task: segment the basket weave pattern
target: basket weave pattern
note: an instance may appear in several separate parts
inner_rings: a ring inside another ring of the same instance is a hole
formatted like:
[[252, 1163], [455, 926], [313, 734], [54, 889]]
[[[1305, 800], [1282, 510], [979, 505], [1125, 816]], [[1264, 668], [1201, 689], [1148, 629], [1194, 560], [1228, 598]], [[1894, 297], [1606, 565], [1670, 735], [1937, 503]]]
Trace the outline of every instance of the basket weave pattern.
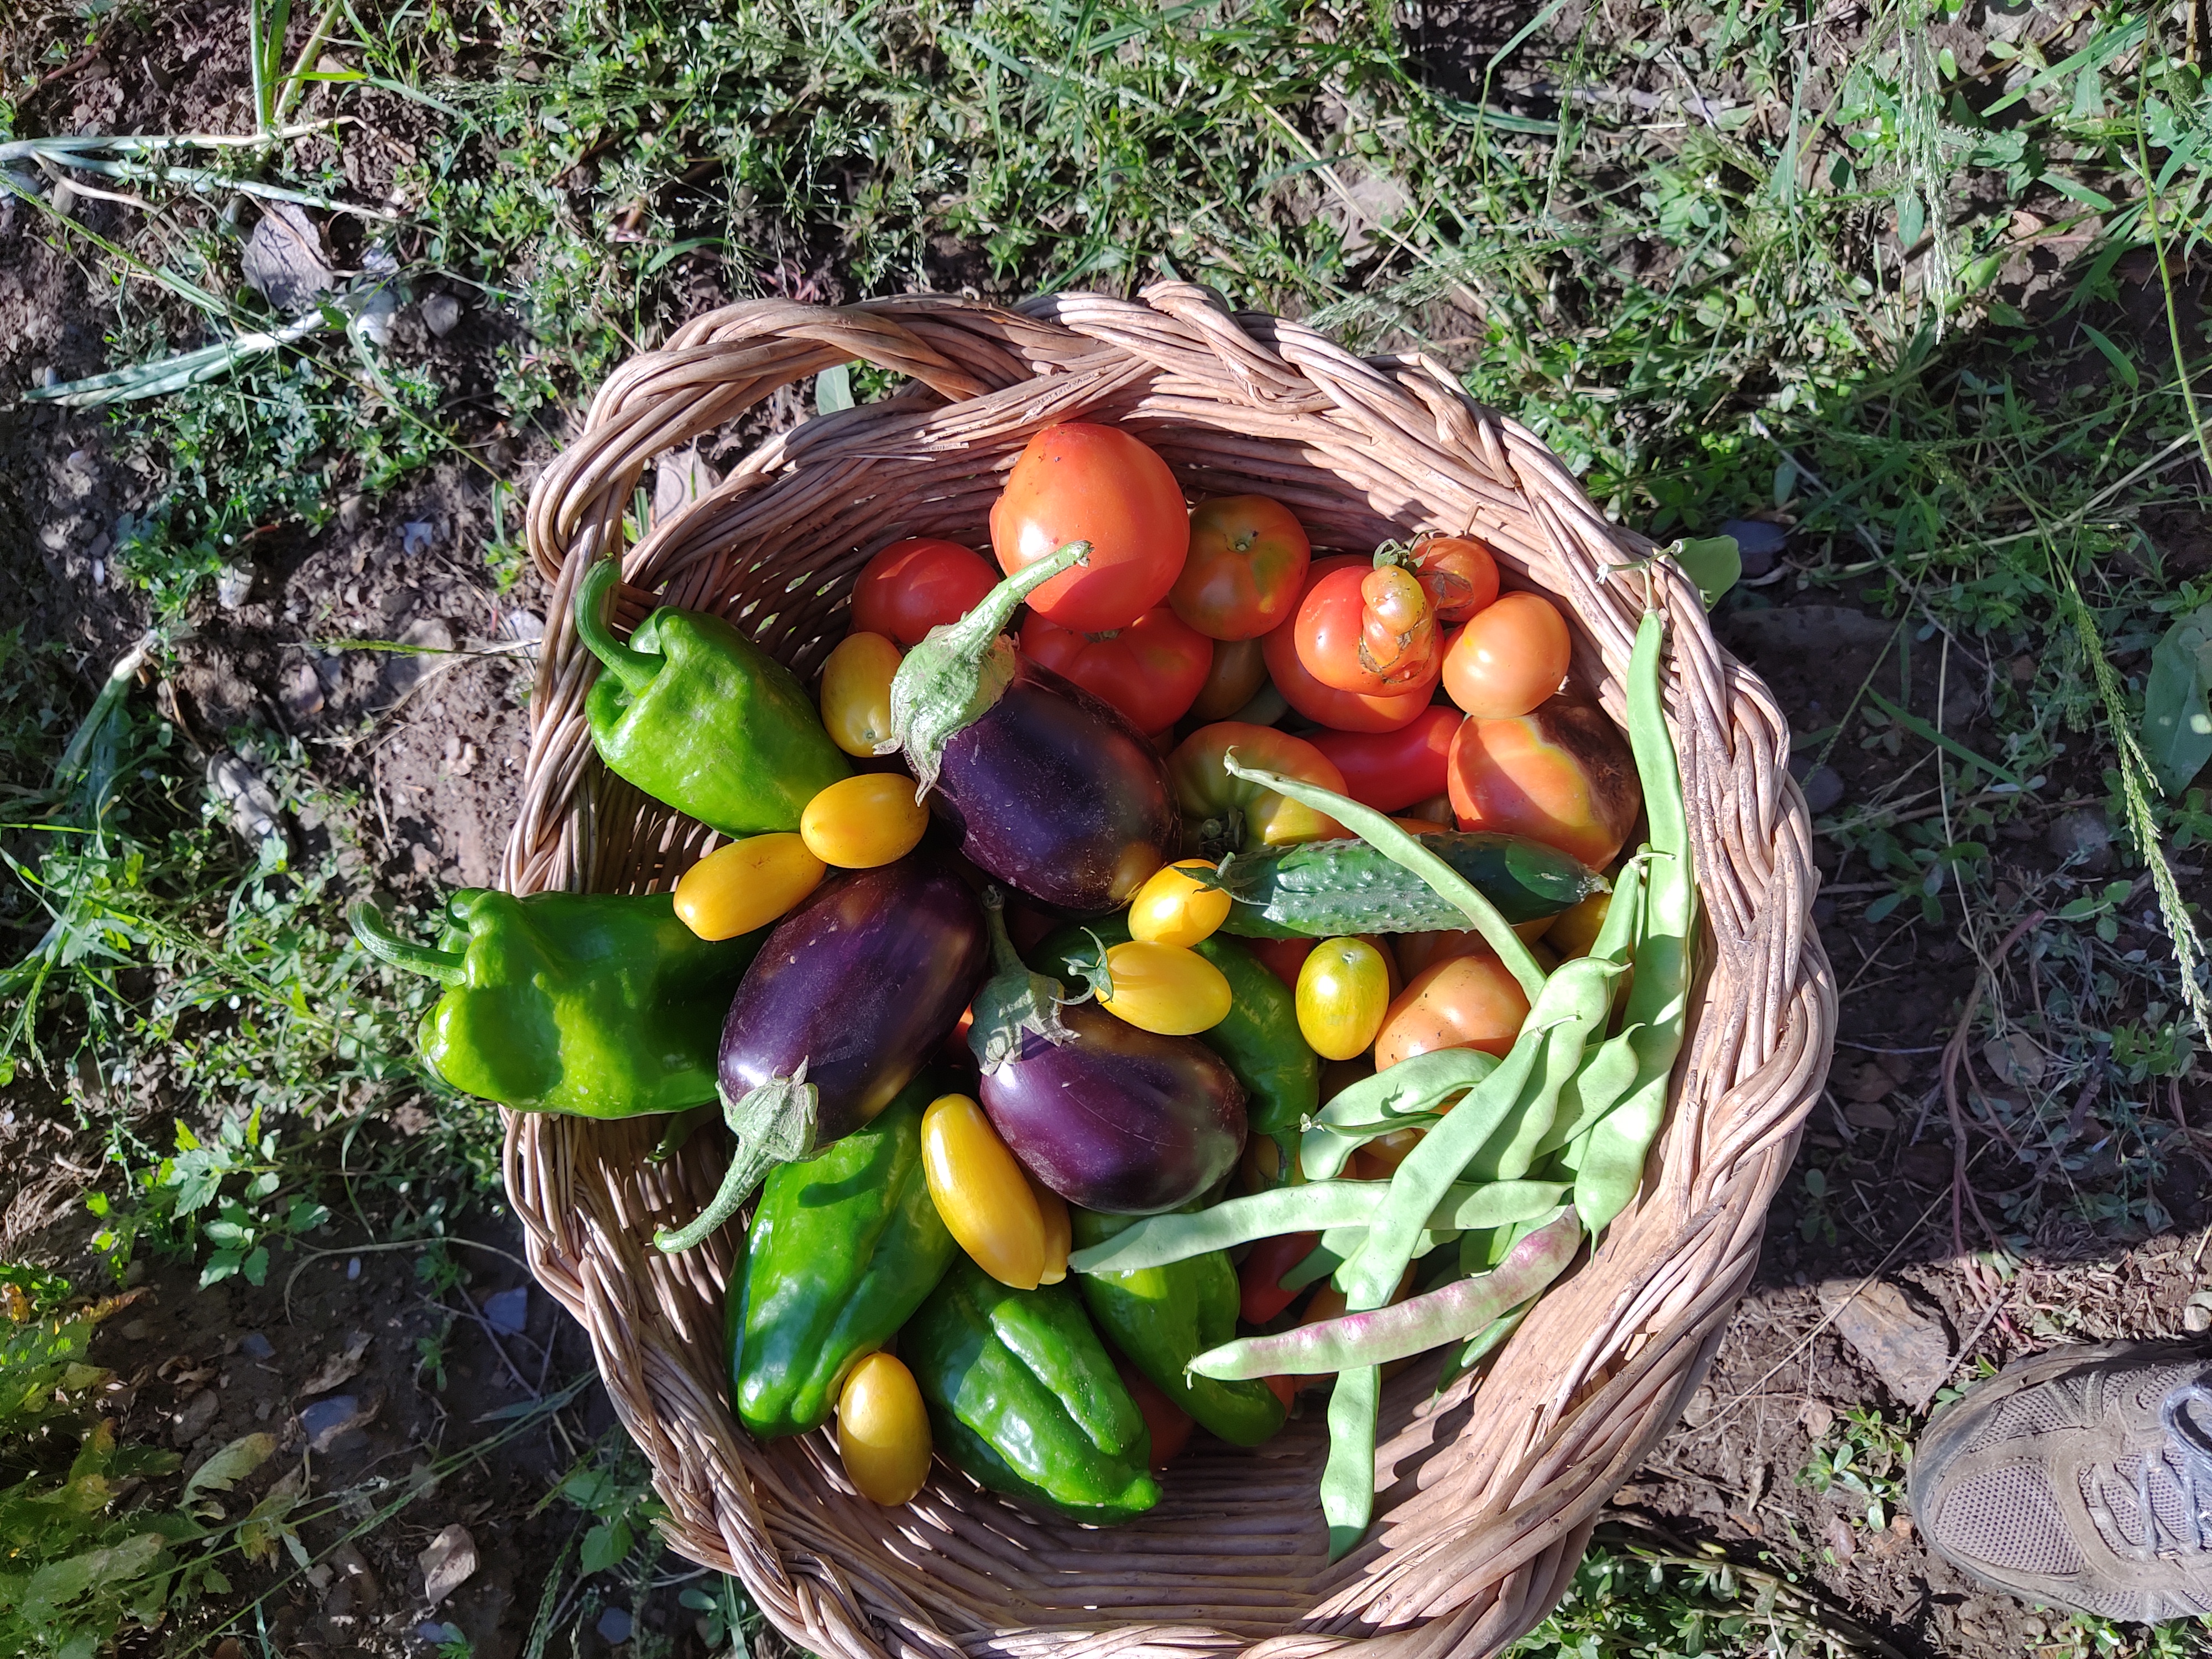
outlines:
[[[823, 1656], [1227, 1656], [1306, 1659], [1358, 1645], [1375, 1659], [1488, 1655], [1540, 1620], [1566, 1588], [1600, 1508], [1675, 1420], [1753, 1271], [1765, 1213], [1827, 1069], [1836, 1017], [1833, 977], [1808, 917], [1814, 882], [1806, 807], [1786, 769], [1790, 730], [1763, 684], [1716, 644], [1694, 590], [1669, 564], [1650, 577], [1673, 623], [1666, 700], [1683, 769], [1705, 915], [1690, 1030], [1669, 1117], [1638, 1198], [1581, 1269], [1545, 1297], [1482, 1377], [1431, 1398], [1434, 1364], [1416, 1364], [1383, 1391], [1375, 1526], [1358, 1550], [1332, 1566], [1315, 1491], [1327, 1430], [1313, 1410], [1258, 1451], [1197, 1449], [1176, 1464], [1158, 1510], [1118, 1529], [1062, 1523], [985, 1493], [943, 1467], [908, 1510], [882, 1510], [851, 1492], [827, 1431], [757, 1445], [729, 1411], [722, 1316], [731, 1238], [670, 1260], [651, 1248], [653, 1229], [696, 1214], [720, 1175], [720, 1138], [703, 1133], [667, 1164], [646, 1163], [658, 1126], [510, 1114], [504, 1171], [537, 1279], [585, 1326], [618, 1413], [650, 1461], [677, 1550], [740, 1578], [782, 1632]], [[938, 534], [978, 547], [1006, 467], [1039, 428], [1070, 417], [1121, 423], [1158, 448], [1194, 495], [1266, 493], [1293, 508], [1319, 547], [1358, 551], [1425, 530], [1476, 532], [1497, 551], [1506, 581], [1557, 595], [1576, 632], [1574, 678], [1620, 720], [1625, 670], [1648, 579], [1604, 574], [1652, 544], [1603, 520], [1556, 459], [1526, 429], [1469, 402], [1448, 372], [1424, 356], [1358, 358], [1297, 324], [1226, 311], [1206, 289], [1164, 283], [1133, 302], [1082, 294], [1047, 295], [1011, 312], [951, 297], [912, 296], [833, 309], [758, 301], [708, 313], [614, 374], [531, 500], [529, 546], [553, 590], [521, 809], [503, 872], [511, 891], [665, 888], [713, 839], [603, 770], [582, 717], [595, 663], [568, 626], [569, 596], [591, 562], [619, 556], [618, 626], [629, 627], [657, 600], [729, 616], [807, 679], [845, 629], [846, 593], [862, 563], [891, 539]], [[623, 521], [645, 469], [785, 386], [857, 358], [908, 378], [888, 398], [811, 421], [760, 446], [716, 488], [627, 545]]]

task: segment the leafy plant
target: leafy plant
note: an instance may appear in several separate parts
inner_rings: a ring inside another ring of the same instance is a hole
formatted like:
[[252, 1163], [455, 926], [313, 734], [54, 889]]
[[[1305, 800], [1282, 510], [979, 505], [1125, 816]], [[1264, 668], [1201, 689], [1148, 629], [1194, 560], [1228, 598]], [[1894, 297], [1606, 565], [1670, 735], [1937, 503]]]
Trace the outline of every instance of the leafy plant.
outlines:
[[2212, 757], [2212, 603], [2175, 620], [2153, 651], [2149, 677], [2145, 686], [2142, 729], [2144, 747], [2158, 780], [2168, 795], [2179, 795]]
[[1891, 1421], [1875, 1408], [1853, 1405], [1836, 1418], [1827, 1435], [1814, 1446], [1807, 1464], [1797, 1477], [1799, 1483], [1825, 1495], [1838, 1489], [1860, 1507], [1852, 1522], [1874, 1531], [1885, 1528], [1905, 1496], [1906, 1469], [1911, 1456], [1911, 1438], [1907, 1426]]

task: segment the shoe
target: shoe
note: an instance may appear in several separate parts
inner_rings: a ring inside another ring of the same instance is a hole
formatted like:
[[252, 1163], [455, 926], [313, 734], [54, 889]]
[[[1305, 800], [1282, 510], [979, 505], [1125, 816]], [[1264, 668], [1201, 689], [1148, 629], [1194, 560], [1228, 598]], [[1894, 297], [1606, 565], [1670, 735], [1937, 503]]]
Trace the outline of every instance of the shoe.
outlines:
[[1935, 1413], [1917, 1443], [1908, 1475], [1908, 1500], [1923, 1536], [1938, 1554], [1966, 1573], [2031, 1601], [2117, 1620], [2147, 1622], [2212, 1613], [2212, 1352], [2172, 1342], [2066, 1346], [2017, 1362]]

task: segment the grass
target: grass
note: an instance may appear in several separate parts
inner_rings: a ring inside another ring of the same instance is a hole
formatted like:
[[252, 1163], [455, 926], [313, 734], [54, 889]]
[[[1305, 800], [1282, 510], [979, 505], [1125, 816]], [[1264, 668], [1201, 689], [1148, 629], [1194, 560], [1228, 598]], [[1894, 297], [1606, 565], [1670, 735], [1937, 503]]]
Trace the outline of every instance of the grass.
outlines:
[[[1993, 972], [1972, 1046], [2021, 1037], [2036, 1063], [2020, 1088], [1968, 1088], [1966, 1113], [2047, 1172], [1996, 1206], [1997, 1253], [2026, 1254], [2048, 1218], [2154, 1231], [2179, 1139], [2164, 1100], [2200, 1063], [2203, 988], [2185, 866], [2212, 836], [2204, 791], [2162, 787], [2141, 735], [2152, 647], [2212, 598], [2212, 580], [2160, 515], [2199, 512], [2212, 464], [2198, 405], [2207, 341], [2184, 290], [2206, 210], [2212, 107], [2179, 24], [2137, 8], [2080, 6], [2007, 39], [1957, 33], [1958, 7], [1887, 0], [1845, 41], [1795, 0], [1588, 9], [1578, 33], [1550, 5], [1509, 42], [1360, 6], [872, 3], [815, 0], [562, 6], [546, 0], [356, 3], [294, 19], [252, 6], [248, 144], [193, 158], [241, 190], [361, 200], [327, 132], [270, 136], [337, 118], [398, 215], [339, 231], [349, 261], [468, 295], [493, 343], [477, 383], [347, 325], [358, 310], [179, 391], [112, 405], [111, 441], [158, 487], [116, 538], [160, 660], [242, 538], [269, 526], [325, 527], [345, 494], [386, 490], [436, 461], [483, 467], [492, 441], [552, 441], [608, 368], [705, 303], [763, 293], [819, 299], [964, 285], [992, 296], [1186, 276], [1243, 304], [1304, 316], [1362, 349], [1425, 349], [1553, 447], [1607, 511], [1663, 538], [1758, 513], [1790, 524], [1788, 564], [1730, 607], [1811, 592], [1897, 618], [1901, 661], [1800, 744], [1808, 763], [1855, 746], [1886, 759], [1887, 781], [1822, 822], [1844, 921], [1959, 937]], [[331, 796], [313, 754], [263, 731], [223, 736], [324, 833], [276, 862], [228, 827], [180, 732], [128, 696], [93, 718], [52, 647], [11, 635], [0, 647], [0, 782], [13, 884], [0, 907], [18, 942], [0, 1062], [99, 1134], [122, 1178], [103, 1224], [113, 1260], [155, 1247], [256, 1280], [339, 1211], [392, 1240], [430, 1236], [490, 1191], [490, 1124], [404, 1060], [422, 992], [382, 977], [348, 945], [337, 913], [364, 850], [359, 804]], [[240, 236], [222, 189], [77, 173], [159, 202], [88, 227], [21, 202], [114, 298], [106, 366], [173, 376], [176, 359], [280, 322], [239, 282]], [[1644, 1541], [1595, 1553], [1551, 1632], [1563, 1652], [1729, 1652], [1826, 1640], [1816, 1607]], [[2094, 801], [2121, 833], [2124, 870], [2008, 875], [2006, 837], [2058, 799]], [[26, 20], [0, 69], [0, 142], [30, 138], [34, 82], [133, 15], [96, 9]], [[1912, 692], [1911, 653], [1974, 688], [1990, 738], [1978, 750]], [[630, 1513], [634, 1470], [586, 1483], [604, 1548]], [[571, 1576], [547, 1605], [540, 1638], [570, 1626], [593, 1592]], [[434, 1128], [386, 1146], [361, 1128], [408, 1104]], [[512, 493], [490, 556], [503, 586], [520, 573]], [[1802, 1175], [1812, 1236], [1835, 1229], [1818, 1160]], [[717, 1644], [743, 1621], [702, 1589]], [[2037, 913], [2007, 964], [1996, 946]]]

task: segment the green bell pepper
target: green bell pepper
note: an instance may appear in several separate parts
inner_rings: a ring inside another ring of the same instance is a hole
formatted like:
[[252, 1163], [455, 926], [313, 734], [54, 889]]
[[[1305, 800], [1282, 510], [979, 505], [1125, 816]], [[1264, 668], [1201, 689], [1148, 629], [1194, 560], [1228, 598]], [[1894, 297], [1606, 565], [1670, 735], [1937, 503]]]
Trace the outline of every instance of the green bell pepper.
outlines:
[[[1224, 1381], [1192, 1375], [1185, 1367], [1194, 1356], [1236, 1339], [1241, 1293], [1237, 1274], [1225, 1251], [1214, 1250], [1163, 1266], [1126, 1271], [1105, 1271], [1076, 1274], [1084, 1299], [1098, 1327], [1120, 1351], [1198, 1424], [1235, 1445], [1257, 1445], [1278, 1432], [1285, 1419], [1285, 1405], [1263, 1380]], [[1097, 1244], [1127, 1228], [1135, 1218], [1071, 1209], [1073, 1237], [1079, 1249]]]
[[804, 807], [819, 790], [851, 775], [849, 764], [825, 732], [813, 703], [793, 674], [726, 621], [713, 615], [662, 607], [646, 617], [626, 645], [616, 640], [606, 622], [606, 599], [619, 574], [615, 560], [594, 564], [578, 586], [573, 617], [577, 636], [605, 666], [586, 696], [586, 714], [595, 747], [609, 769], [657, 799], [730, 837], [797, 830]]
[[511, 1108], [609, 1119], [678, 1111], [717, 1099], [717, 1050], [728, 1004], [767, 930], [718, 943], [702, 940], [677, 918], [670, 894], [617, 895], [546, 892], [520, 898], [495, 890], [465, 889], [448, 895], [440, 948], [399, 938], [373, 904], [358, 900], [348, 912], [354, 935], [370, 954], [395, 967], [432, 977], [448, 988], [421, 1024], [417, 1039], [423, 1060], [452, 1086]]
[[983, 1485], [1081, 1521], [1108, 1523], [1127, 1521], [1157, 1504], [1160, 1488], [1148, 1470], [1150, 1440], [1147, 1426], [1072, 1288], [1064, 1282], [1024, 1291], [1000, 1285], [963, 1255], [908, 1323], [901, 1336], [900, 1351], [927, 1404], [935, 1449]]
[[[1299, 1031], [1293, 994], [1275, 974], [1238, 942], [1216, 934], [1191, 948], [1221, 971], [1231, 988], [1231, 1013], [1197, 1038], [1220, 1058], [1247, 1091], [1249, 1131], [1275, 1139], [1284, 1153], [1283, 1168], [1292, 1167], [1305, 1120], [1319, 1109], [1320, 1060]], [[1101, 944], [1109, 948], [1130, 939], [1126, 911], [1057, 930], [1032, 954], [1041, 970], [1064, 980], [1081, 979], [1077, 963], [1096, 964]]]
[[923, 1171], [920, 1127], [925, 1105], [942, 1091], [941, 1080], [925, 1073], [871, 1121], [809, 1159], [780, 1165], [769, 1174], [749, 1230], [745, 1261], [730, 1279], [729, 1316], [733, 1402], [741, 1422], [761, 1438], [804, 1432], [829, 1419], [851, 1366], [889, 1341], [942, 1278], [959, 1249], [938, 1213]]

